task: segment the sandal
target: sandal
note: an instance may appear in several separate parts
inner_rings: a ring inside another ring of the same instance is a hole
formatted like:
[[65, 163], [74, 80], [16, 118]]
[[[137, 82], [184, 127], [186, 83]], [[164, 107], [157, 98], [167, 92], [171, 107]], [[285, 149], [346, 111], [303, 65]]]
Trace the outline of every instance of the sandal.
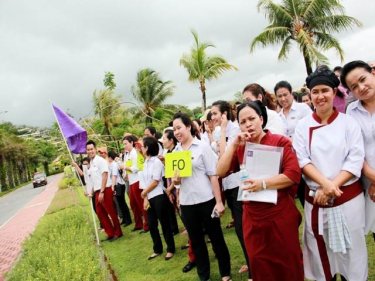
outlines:
[[229, 223], [228, 224], [226, 227], [226, 229], [229, 229], [234, 227], [234, 221], [232, 221]]
[[247, 265], [243, 265], [243, 267], [242, 265], [239, 271], [239, 273], [243, 273], [248, 271], [248, 266]]
[[159, 256], [160, 256], [161, 253], [154, 253], [148, 257], [148, 260], [151, 260]]

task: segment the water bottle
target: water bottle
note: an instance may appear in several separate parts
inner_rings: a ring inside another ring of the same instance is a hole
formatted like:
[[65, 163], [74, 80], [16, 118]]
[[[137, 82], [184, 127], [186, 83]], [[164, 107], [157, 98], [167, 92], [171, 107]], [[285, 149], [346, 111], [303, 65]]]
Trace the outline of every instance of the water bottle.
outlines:
[[240, 168], [239, 174], [240, 180], [240, 188], [242, 188], [246, 185], [245, 181], [250, 178], [248, 171], [243, 163], [242, 165], [241, 163]]

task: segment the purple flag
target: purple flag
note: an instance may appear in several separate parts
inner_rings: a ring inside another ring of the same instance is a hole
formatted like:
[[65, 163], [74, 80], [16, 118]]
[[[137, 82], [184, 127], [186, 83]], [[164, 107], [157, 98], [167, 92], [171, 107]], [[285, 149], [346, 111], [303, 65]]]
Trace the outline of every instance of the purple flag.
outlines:
[[54, 110], [57, 121], [59, 124], [62, 133], [67, 142], [69, 148], [71, 152], [77, 154], [86, 153], [87, 132], [77, 122], [58, 107], [52, 104]]

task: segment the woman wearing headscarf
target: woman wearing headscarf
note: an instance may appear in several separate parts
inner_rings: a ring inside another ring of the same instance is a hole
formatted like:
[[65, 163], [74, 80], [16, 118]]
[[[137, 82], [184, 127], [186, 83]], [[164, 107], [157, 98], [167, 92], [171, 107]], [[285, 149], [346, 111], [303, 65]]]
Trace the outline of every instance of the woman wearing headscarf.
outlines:
[[217, 170], [218, 176], [224, 176], [230, 173], [237, 172], [243, 162], [246, 142], [250, 142], [263, 145], [283, 148], [280, 173], [274, 176], [258, 179], [249, 179], [244, 182], [244, 186], [240, 187], [251, 192], [259, 192], [268, 189], [277, 191], [277, 204], [270, 203], [249, 201], [243, 201], [243, 235], [247, 253], [249, 258], [253, 281], [266, 280], [304, 281], [303, 270], [302, 253], [299, 243], [298, 227], [301, 221], [301, 216], [295, 205], [291, 190], [296, 186], [300, 179], [301, 173], [290, 139], [284, 136], [273, 134], [264, 128], [267, 123], [267, 111], [263, 104], [259, 101], [243, 103], [238, 108], [237, 117], [241, 131], [227, 148], [225, 152], [218, 162]]
[[321, 66], [306, 79], [306, 83], [311, 92], [311, 97], [316, 111], [303, 119], [297, 124], [293, 140], [293, 145], [296, 151], [306, 184], [305, 201], [305, 215], [304, 246], [303, 250], [305, 277], [309, 279], [330, 281], [335, 279], [335, 274], [341, 274], [342, 279], [363, 281], [367, 279], [367, 253], [364, 233], [365, 219], [363, 190], [359, 180], [364, 160], [364, 147], [360, 128], [352, 117], [338, 112], [333, 106], [333, 102], [337, 88], [340, 82], [333, 72], [325, 66]]

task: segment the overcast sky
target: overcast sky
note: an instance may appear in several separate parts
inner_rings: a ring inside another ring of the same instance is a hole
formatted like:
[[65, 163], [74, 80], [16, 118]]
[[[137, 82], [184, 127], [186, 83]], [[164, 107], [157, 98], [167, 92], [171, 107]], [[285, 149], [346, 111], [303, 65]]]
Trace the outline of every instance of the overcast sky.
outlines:
[[[207, 82], [207, 105], [218, 99], [232, 99], [234, 93], [243, 89], [248, 83], [258, 82], [270, 91], [278, 80], [288, 80], [296, 88], [304, 84], [305, 70], [303, 59], [297, 48], [292, 48], [288, 60], [281, 62], [276, 59], [280, 46], [275, 46], [264, 49], [259, 47], [250, 55], [249, 43], [267, 24], [263, 14], [257, 11], [255, 0], [138, 0], [134, 1], [62, 0], [0, 0], [0, 121], [37, 126], [50, 126], [54, 120], [50, 105], [51, 101], [78, 118], [93, 114], [92, 94], [95, 89], [102, 89], [104, 73], [108, 71], [114, 72], [117, 85], [117, 93], [121, 94], [124, 100], [132, 100], [130, 89], [135, 82], [137, 71], [146, 67], [156, 70], [163, 80], [172, 80], [176, 88], [173, 97], [169, 98], [168, 103], [184, 104], [193, 107], [201, 104], [201, 95], [197, 83], [187, 82], [187, 72], [178, 63], [183, 52], [188, 52], [193, 44], [191, 29], [197, 30], [200, 40], [214, 43], [217, 48], [209, 50], [209, 54], [219, 54], [238, 67], [238, 71], [228, 71], [218, 79]], [[356, 59], [375, 60], [375, 23], [374, 18], [375, 0], [342, 0], [347, 14], [360, 20], [364, 26], [337, 35], [345, 52], [345, 62]], [[329, 52], [330, 66], [340, 65], [339, 57], [333, 52]]]

